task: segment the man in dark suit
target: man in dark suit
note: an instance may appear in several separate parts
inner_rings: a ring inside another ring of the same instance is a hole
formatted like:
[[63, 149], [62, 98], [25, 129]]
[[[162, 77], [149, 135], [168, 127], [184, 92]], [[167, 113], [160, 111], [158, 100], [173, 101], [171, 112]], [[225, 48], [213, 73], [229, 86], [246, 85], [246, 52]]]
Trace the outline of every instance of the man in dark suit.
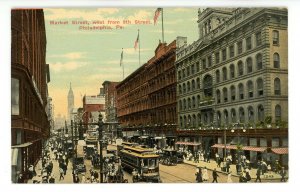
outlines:
[[216, 171], [216, 168], [215, 168], [212, 174], [213, 178], [212, 184], [213, 183], [215, 182], [218, 183], [217, 178], [218, 176], [219, 178], [219, 176]]

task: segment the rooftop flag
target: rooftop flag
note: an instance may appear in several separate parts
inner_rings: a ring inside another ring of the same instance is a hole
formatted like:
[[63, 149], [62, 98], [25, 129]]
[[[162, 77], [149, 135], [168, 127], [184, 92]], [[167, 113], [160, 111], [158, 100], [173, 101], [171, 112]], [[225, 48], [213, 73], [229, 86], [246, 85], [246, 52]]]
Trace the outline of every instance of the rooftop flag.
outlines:
[[137, 46], [139, 42], [139, 32], [138, 35], [134, 45], [134, 48], [136, 51], [137, 47]]
[[154, 26], [157, 22], [157, 20], [160, 15], [160, 14], [162, 10], [162, 8], [157, 8], [156, 12], [155, 10], [154, 21]]

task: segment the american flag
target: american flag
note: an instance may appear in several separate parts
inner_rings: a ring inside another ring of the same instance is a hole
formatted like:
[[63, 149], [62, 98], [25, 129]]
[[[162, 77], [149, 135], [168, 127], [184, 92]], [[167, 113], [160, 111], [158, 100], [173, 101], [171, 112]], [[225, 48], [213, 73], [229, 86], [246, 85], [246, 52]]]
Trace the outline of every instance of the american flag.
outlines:
[[157, 8], [156, 12], [155, 10], [154, 21], [154, 26], [157, 22], [157, 20], [160, 15], [160, 13], [162, 10], [162, 8]]
[[138, 35], [134, 45], [134, 49], [137, 49], [137, 46], [139, 42], [139, 32]]
[[123, 61], [123, 48], [122, 50], [120, 62], [120, 67], [122, 65]]

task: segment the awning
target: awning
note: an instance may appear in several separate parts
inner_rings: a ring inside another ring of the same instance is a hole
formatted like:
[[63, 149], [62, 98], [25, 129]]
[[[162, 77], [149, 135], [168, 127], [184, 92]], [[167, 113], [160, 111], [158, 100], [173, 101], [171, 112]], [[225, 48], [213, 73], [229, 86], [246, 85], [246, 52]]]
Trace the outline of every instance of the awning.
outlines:
[[262, 147], [248, 146], [243, 146], [243, 148], [241, 149], [251, 151], [262, 152], [266, 150], [268, 148], [266, 147]]
[[141, 136], [138, 138], [145, 139], [149, 137], [150, 136]]
[[[244, 146], [243, 145], [242, 150], [254, 151], [258, 152], [262, 152], [266, 150], [268, 148], [266, 147], [262, 147], [248, 146]], [[225, 145], [223, 144], [215, 144], [212, 146], [210, 147], [217, 148], [225, 148]], [[235, 149], [236, 151], [237, 147], [236, 145], [235, 145], [226, 145], [226, 149]]]
[[280, 155], [284, 154], [288, 154], [288, 148], [271, 148], [272, 152], [274, 152], [276, 154], [280, 154]]
[[183, 145], [189, 145], [194, 146], [201, 145], [201, 143], [187, 142], [177, 142], [174, 144]]
[[34, 143], [28, 142], [26, 143], [25, 143], [17, 145], [11, 146], [11, 148], [24, 148], [29, 146], [33, 144]]

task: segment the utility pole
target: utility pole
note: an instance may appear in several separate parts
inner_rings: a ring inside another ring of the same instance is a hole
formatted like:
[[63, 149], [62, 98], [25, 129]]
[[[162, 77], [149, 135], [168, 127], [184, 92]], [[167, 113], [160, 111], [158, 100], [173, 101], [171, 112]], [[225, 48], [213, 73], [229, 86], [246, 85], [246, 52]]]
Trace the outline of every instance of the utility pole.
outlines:
[[102, 114], [101, 114], [99, 110], [98, 123], [98, 130], [99, 134], [98, 135], [99, 139], [98, 137], [100, 148], [100, 183], [103, 183], [103, 160], [102, 145], [102, 137], [103, 123], [102, 119], [103, 120]]
[[74, 151], [74, 141], [73, 128], [73, 120], [71, 120], [71, 129], [72, 143], [72, 151]]
[[76, 154], [75, 152], [76, 155], [76, 159], [77, 157], [77, 122], [75, 122], [75, 146]]

